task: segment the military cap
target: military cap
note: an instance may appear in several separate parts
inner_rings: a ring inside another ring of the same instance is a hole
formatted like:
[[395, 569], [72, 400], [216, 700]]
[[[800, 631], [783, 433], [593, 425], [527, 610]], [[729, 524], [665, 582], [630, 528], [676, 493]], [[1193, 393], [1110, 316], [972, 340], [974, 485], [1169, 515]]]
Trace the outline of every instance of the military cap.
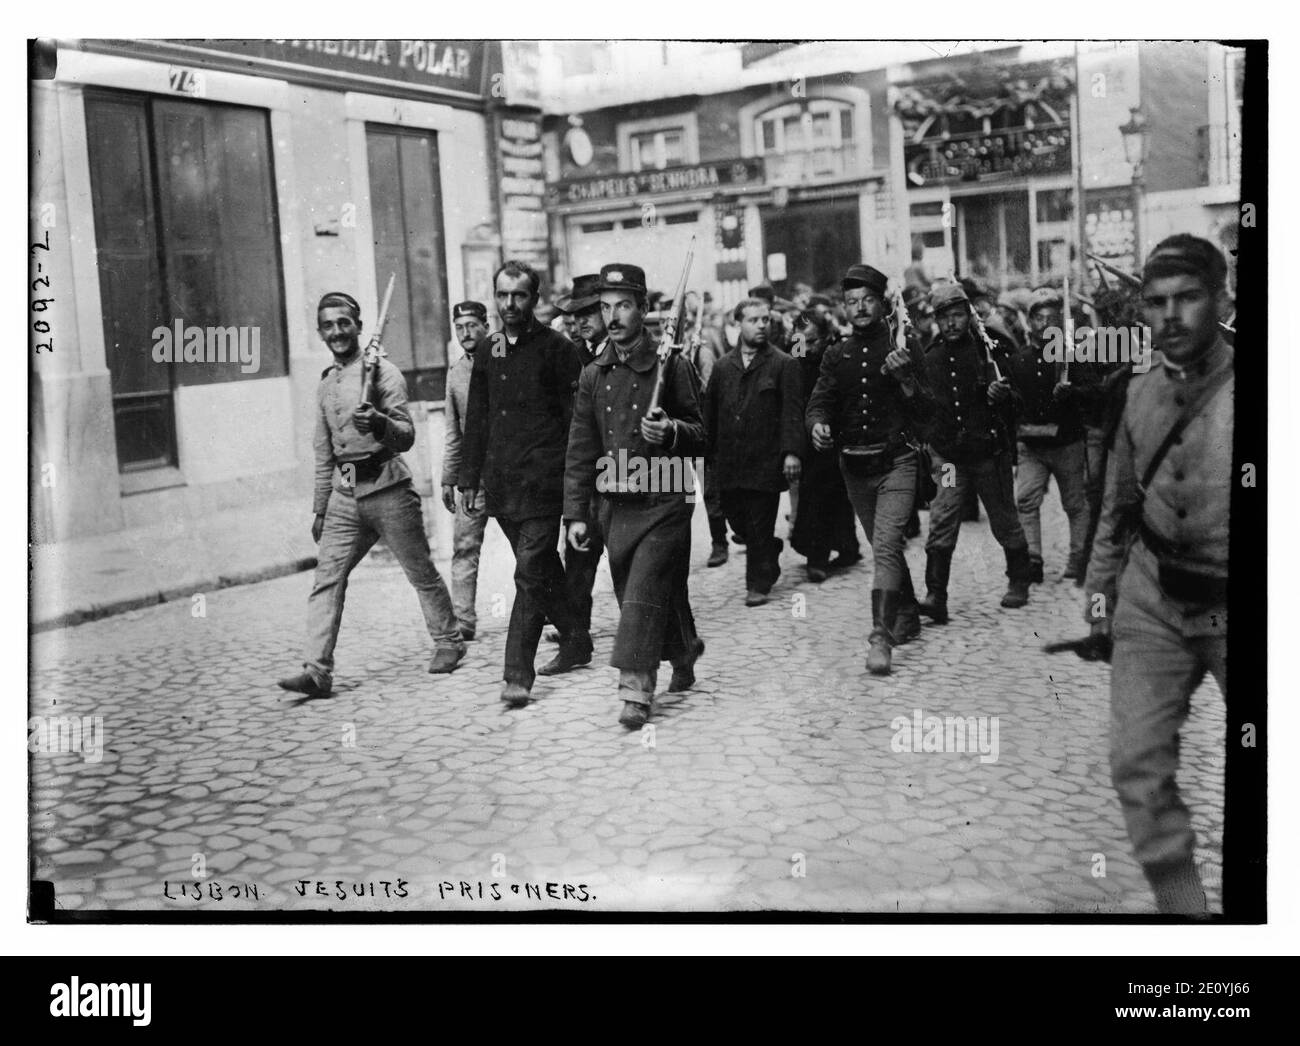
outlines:
[[882, 272], [866, 264], [857, 264], [849, 267], [841, 282], [841, 288], [846, 290], [852, 287], [865, 287], [878, 295], [885, 295], [888, 279]]
[[601, 267], [599, 278], [599, 291], [614, 290], [625, 290], [640, 294], [647, 294], [647, 289], [645, 273], [641, 267], [626, 263], [611, 263]]
[[341, 307], [350, 309], [358, 320], [360, 316], [360, 308], [355, 298], [344, 292], [328, 292], [321, 297], [318, 306], [318, 312], [323, 309], [333, 307]]
[[465, 301], [455, 305], [453, 309], [453, 320], [471, 316], [482, 322], [487, 322], [487, 311], [484, 305], [475, 301]]
[[935, 313], [956, 304], [970, 304], [965, 291], [959, 283], [948, 281], [944, 282], [937, 283], [931, 288], [930, 295], [931, 306]]
[[1063, 298], [1060, 291], [1051, 287], [1041, 287], [1034, 290], [1031, 294], [1026, 312], [1031, 314], [1037, 309], [1050, 306], [1063, 307]]
[[809, 298], [808, 305], [810, 309], [815, 306], [824, 306], [828, 308], [834, 308], [834, 303], [826, 295], [814, 294]]
[[1228, 266], [1223, 254], [1211, 241], [1189, 234], [1183, 233], [1173, 235], [1158, 243], [1148, 256], [1142, 272], [1143, 284], [1153, 279], [1176, 275], [1189, 275], [1202, 280], [1213, 294], [1224, 288]]
[[556, 305], [563, 312], [572, 316], [599, 305], [599, 294], [601, 282], [601, 274], [588, 274], [575, 277], [572, 293]]

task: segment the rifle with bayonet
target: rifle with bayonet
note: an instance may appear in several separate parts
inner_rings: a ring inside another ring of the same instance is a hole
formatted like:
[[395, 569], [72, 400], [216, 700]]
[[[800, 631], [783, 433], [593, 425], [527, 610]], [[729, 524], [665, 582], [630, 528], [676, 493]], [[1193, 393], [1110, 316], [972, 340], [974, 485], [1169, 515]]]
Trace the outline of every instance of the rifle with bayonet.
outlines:
[[361, 405], [373, 404], [376, 393], [376, 382], [380, 358], [387, 356], [382, 347], [382, 336], [387, 321], [389, 309], [394, 291], [396, 275], [394, 271], [390, 276], [382, 303], [375, 331], [363, 352], [361, 392]]
[[[665, 414], [660, 404], [669, 359], [676, 352], [680, 351], [682, 347], [676, 340], [684, 302], [687, 284], [695, 250], [695, 236], [693, 235], [689, 245], [685, 262], [669, 314], [664, 320], [658, 350], [658, 364], [655, 383], [651, 395], [649, 407], [645, 416], [649, 420], [658, 420]], [[703, 309], [703, 301], [701, 296], [701, 313]]]

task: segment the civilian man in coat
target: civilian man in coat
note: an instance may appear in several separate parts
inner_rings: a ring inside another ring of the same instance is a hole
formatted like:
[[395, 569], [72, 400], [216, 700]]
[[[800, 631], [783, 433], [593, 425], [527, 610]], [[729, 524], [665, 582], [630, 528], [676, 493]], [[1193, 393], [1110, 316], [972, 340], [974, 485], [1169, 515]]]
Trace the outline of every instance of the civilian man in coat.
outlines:
[[514, 552], [516, 592], [507, 639], [501, 698], [511, 708], [527, 704], [535, 678], [534, 658], [545, 621], [549, 618], [561, 633], [558, 661], [567, 669], [591, 662], [591, 639], [570, 605], [556, 539], [562, 506], [564, 457], [574, 393], [581, 367], [578, 351], [565, 337], [540, 323], [533, 314], [539, 300], [540, 278], [528, 264], [508, 260], [494, 275], [495, 300], [504, 326], [484, 357], [475, 363], [471, 380], [463, 454], [457, 482], [463, 496], [475, 508], [481, 487], [488, 514], [497, 519]]
[[774, 534], [781, 492], [799, 481], [805, 439], [802, 430], [803, 394], [798, 364], [789, 355], [769, 344], [770, 310], [766, 301], [752, 297], [739, 303], [733, 312], [740, 325], [740, 342], [715, 365], [705, 398], [705, 414], [711, 465], [715, 471], [725, 516], [739, 532], [746, 545], [746, 606], [763, 605], [780, 573], [779, 556], [783, 544]]

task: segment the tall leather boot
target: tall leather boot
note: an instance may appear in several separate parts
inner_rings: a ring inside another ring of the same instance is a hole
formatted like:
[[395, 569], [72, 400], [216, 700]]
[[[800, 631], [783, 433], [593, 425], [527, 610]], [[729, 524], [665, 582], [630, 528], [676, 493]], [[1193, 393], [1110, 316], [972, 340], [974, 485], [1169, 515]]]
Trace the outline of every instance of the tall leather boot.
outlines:
[[876, 675], [890, 674], [892, 667], [893, 628], [895, 627], [899, 595], [895, 592], [876, 589], [872, 591], [872, 612], [873, 628], [868, 639], [868, 653], [866, 664], [868, 671]]
[[953, 550], [949, 549], [938, 549], [927, 552], [926, 575], [927, 599], [918, 605], [919, 612], [930, 618], [937, 624], [946, 624], [949, 620], [947, 601], [949, 579]]
[[898, 606], [895, 625], [892, 631], [896, 645], [902, 645], [918, 637], [921, 633], [920, 611], [913, 587], [909, 569], [905, 561], [902, 580], [898, 595]]
[[1027, 604], [1029, 597], [1029, 588], [1032, 576], [1032, 562], [1027, 548], [1004, 549], [1007, 565], [1008, 588], [1000, 603], [1003, 608], [1018, 608]]

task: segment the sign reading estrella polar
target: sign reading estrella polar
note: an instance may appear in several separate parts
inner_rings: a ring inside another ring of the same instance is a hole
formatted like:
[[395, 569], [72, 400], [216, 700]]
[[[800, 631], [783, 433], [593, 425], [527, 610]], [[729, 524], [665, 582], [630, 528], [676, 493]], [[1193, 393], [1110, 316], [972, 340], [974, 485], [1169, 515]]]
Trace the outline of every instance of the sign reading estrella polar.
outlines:
[[622, 200], [658, 195], [761, 184], [765, 178], [762, 158], [739, 159], [657, 170], [621, 173], [610, 176], [565, 180], [548, 186], [548, 196], [552, 204], [574, 204], [605, 200]]
[[253, 59], [317, 68], [334, 72], [346, 71], [412, 84], [439, 87], [477, 94], [482, 90], [484, 42], [480, 40], [380, 39], [356, 40], [285, 39], [261, 40], [209, 39], [178, 41], [196, 49], [238, 54]]

